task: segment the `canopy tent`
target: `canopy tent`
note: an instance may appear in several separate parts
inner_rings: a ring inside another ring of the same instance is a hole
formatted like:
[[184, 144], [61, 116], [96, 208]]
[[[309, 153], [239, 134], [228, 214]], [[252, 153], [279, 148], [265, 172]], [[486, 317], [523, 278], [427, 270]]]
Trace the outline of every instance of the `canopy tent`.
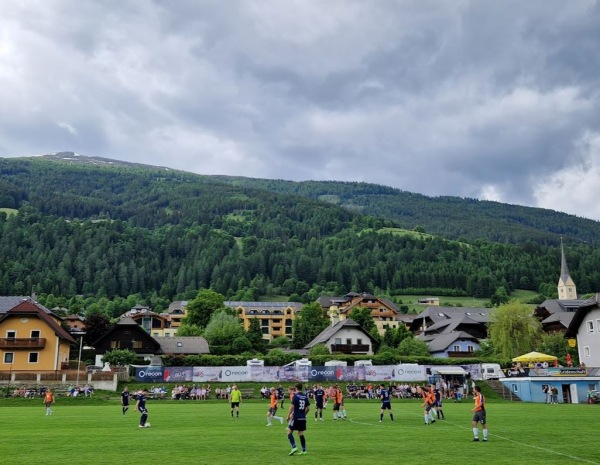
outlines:
[[455, 367], [432, 367], [432, 372], [437, 373], [441, 375], [459, 375], [463, 376], [467, 374], [467, 373], [462, 367], [458, 366], [453, 366]]
[[531, 352], [526, 354], [516, 357], [511, 360], [514, 362], [528, 363], [531, 362], [554, 362], [558, 358], [555, 356], [549, 355], [537, 352]]

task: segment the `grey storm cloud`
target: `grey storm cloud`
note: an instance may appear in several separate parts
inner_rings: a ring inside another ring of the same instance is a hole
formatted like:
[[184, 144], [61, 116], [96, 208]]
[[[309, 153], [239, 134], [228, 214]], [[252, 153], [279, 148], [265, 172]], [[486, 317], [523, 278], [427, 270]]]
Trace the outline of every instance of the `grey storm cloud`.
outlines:
[[121, 0], [105, 2], [5, 0], [0, 27], [0, 156], [34, 155], [63, 150], [188, 170], [203, 174], [223, 174], [296, 180], [335, 180], [372, 182], [430, 195], [458, 195], [549, 208], [600, 220], [600, 187], [591, 180], [600, 176], [600, 2], [596, 0], [565, 2], [554, 0], [486, 2], [418, 0], [345, 0], [179, 1], [174, 2]]

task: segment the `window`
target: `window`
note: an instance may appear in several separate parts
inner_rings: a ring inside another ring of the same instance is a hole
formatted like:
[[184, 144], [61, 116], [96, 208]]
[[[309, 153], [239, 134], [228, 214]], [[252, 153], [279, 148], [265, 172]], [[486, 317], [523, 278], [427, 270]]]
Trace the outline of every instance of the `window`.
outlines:
[[594, 325], [593, 320], [588, 320], [587, 322], [586, 320], [587, 333], [589, 334], [594, 333]]
[[41, 334], [42, 333], [38, 330], [32, 330], [31, 333], [31, 338], [34, 339], [39, 339]]
[[114, 341], [110, 341], [110, 348], [115, 349], [121, 348], [120, 347], [120, 341], [118, 340], [112, 340]]
[[12, 364], [14, 360], [14, 353], [13, 353], [8, 352], [4, 354], [4, 363], [7, 364]]
[[334, 340], [335, 345], [341, 345], [341, 338], [335, 338], [335, 342]]
[[460, 351], [460, 346], [458, 345], [454, 345], [453, 347], [453, 351], [458, 352]]
[[12, 339], [16, 338], [16, 331], [14, 330], [7, 330], [6, 335], [6, 336], [8, 339]]
[[589, 346], [585, 346], [584, 349], [584, 356], [586, 357], [590, 357], [590, 348]]
[[517, 384], [512, 384], [512, 391], [516, 393], [518, 392], [518, 389]]
[[362, 345], [362, 339], [357, 339], [357, 345]]
[[177, 347], [183, 347], [183, 343], [181, 342], [177, 342]]
[[37, 352], [30, 352], [28, 356], [28, 363], [38, 363], [39, 359], [39, 353]]
[[467, 349], [469, 353], [470, 352], [474, 352], [474, 346], [470, 345], [469, 345]]
[[347, 338], [346, 340], [346, 344], [349, 345], [353, 344], [352, 343], [352, 339], [351, 338]]

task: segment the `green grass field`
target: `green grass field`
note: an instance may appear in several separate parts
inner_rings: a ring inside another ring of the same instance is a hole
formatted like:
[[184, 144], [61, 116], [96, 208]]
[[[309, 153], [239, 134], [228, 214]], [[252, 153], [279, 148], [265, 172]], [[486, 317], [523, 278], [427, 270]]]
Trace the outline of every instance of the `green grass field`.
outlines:
[[226, 401], [148, 401], [150, 428], [138, 429], [139, 414], [132, 409], [123, 417], [118, 400], [114, 397], [108, 401], [81, 399], [59, 399], [53, 408], [53, 415], [45, 416], [41, 399], [0, 399], [0, 447], [2, 464], [169, 464], [275, 464], [286, 463], [362, 465], [400, 463], [412, 464], [453, 463], [482, 464], [600, 464], [600, 450], [596, 444], [600, 410], [598, 405], [550, 405], [488, 401], [489, 443], [473, 443], [470, 423], [472, 402], [445, 402], [444, 409], [447, 419], [425, 427], [419, 400], [393, 401], [395, 422], [390, 422], [387, 414], [383, 423], [378, 423], [379, 401], [347, 401], [348, 420], [332, 422], [331, 408], [325, 410], [325, 422], [315, 422], [311, 413], [306, 432], [308, 455], [287, 457], [290, 448], [284, 427], [277, 422], [266, 428], [267, 401], [252, 400], [242, 403], [240, 419], [231, 418]]

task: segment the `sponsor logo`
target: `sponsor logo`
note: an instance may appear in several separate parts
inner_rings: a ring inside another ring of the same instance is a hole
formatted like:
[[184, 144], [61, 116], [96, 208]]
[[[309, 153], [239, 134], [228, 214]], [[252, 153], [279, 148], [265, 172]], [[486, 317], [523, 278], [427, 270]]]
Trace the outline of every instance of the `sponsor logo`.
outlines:
[[161, 378], [164, 376], [163, 375], [162, 371], [148, 371], [140, 370], [138, 373], [138, 377], [141, 378]]
[[414, 369], [398, 369], [397, 375], [402, 375], [406, 374], [407, 375], [421, 375], [423, 374], [422, 370]]
[[317, 370], [313, 369], [310, 373], [312, 377], [317, 376], [331, 376], [334, 374], [334, 370]]
[[239, 371], [225, 370], [225, 376], [232, 376], [247, 375], [249, 371], [245, 370]]

